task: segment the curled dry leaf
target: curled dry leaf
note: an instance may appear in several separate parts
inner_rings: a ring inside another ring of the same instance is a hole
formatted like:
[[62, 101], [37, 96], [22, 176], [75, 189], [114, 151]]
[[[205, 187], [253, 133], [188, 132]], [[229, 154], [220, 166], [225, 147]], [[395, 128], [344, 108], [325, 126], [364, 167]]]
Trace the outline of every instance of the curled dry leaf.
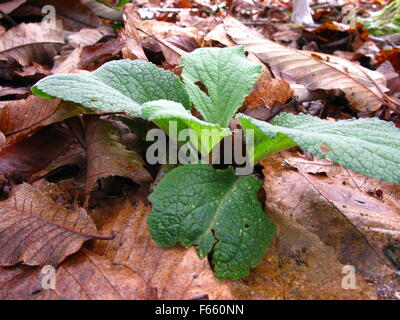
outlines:
[[42, 288], [41, 282], [42, 276], [39, 268], [32, 267], [21, 265], [10, 267], [0, 267], [0, 300], [29, 300], [33, 298]]
[[43, 99], [33, 95], [31, 95], [26, 99], [7, 101], [2, 103], [3, 106], [0, 110], [0, 129], [9, 139], [8, 144], [14, 143], [23, 137], [42, 127], [82, 114], [93, 113], [93, 111], [74, 103], [61, 101], [58, 99]]
[[45, 77], [46, 76], [51, 75], [51, 73], [50, 69], [33, 61], [31, 66], [27, 66], [23, 68], [23, 71], [14, 71], [14, 73], [19, 75], [19, 76], [28, 78], [32, 78], [36, 80], [40, 80], [40, 79]]
[[103, 38], [112, 36], [115, 34], [114, 29], [108, 26], [102, 26], [94, 29], [92, 28], [83, 28], [77, 32], [72, 34], [68, 36], [68, 42], [71, 46], [75, 48], [79, 46], [94, 45]]
[[131, 5], [127, 5], [124, 11], [123, 20], [124, 18], [124, 27], [119, 34], [119, 38], [124, 41], [125, 41], [126, 45], [122, 50], [123, 57], [131, 59], [138, 59], [142, 60], [147, 61], [147, 58], [143, 50], [142, 45], [141, 38], [139, 32], [136, 28], [136, 24], [140, 19], [135, 7]]
[[382, 104], [387, 104], [395, 109], [400, 110], [399, 107], [390, 102], [390, 98], [383, 93], [387, 91], [385, 78], [379, 73], [362, 67], [349, 61], [331, 55], [302, 50], [297, 50], [286, 47], [267, 39], [256, 33], [232, 17], [227, 17], [224, 21], [225, 30], [237, 44], [245, 45], [246, 49], [255, 54], [264, 62], [269, 64], [276, 77], [289, 82], [296, 82], [304, 85], [307, 89], [312, 90], [321, 89], [328, 90], [339, 89], [343, 92], [353, 108], [359, 111], [375, 111], [379, 109]]
[[[400, 240], [400, 221], [398, 200], [400, 196], [400, 187], [361, 175], [357, 175], [334, 164], [331, 169], [326, 161], [317, 160], [313, 161], [297, 157], [287, 152], [269, 158], [263, 162], [265, 179], [264, 187], [268, 200], [266, 204], [267, 211], [277, 225], [276, 251], [278, 256], [274, 258], [271, 254], [265, 256], [266, 261], [256, 268], [255, 272], [247, 281], [256, 283], [260, 288], [259, 294], [269, 294], [268, 290], [262, 287], [263, 282], [260, 277], [271, 278], [271, 272], [279, 272], [269, 266], [271, 260], [278, 259], [284, 262], [279, 276], [272, 275], [280, 289], [288, 298], [338, 298], [342, 299], [383, 298], [399, 299], [400, 280], [391, 261], [383, 254], [387, 246]], [[341, 285], [343, 277], [342, 268], [346, 265], [354, 266], [357, 274], [356, 290], [344, 290]], [[382, 199], [372, 195], [367, 191], [381, 189], [383, 195]], [[283, 281], [284, 285], [280, 286], [278, 281]]]
[[263, 72], [261, 76], [257, 80], [253, 87], [253, 91], [246, 97], [244, 104], [245, 109], [250, 108], [256, 108], [262, 106], [266, 106], [270, 108], [274, 107], [275, 104], [283, 105], [287, 101], [293, 96], [293, 91], [290, 86], [286, 81], [278, 79], [271, 78], [269, 72]]
[[21, 5], [27, 1], [28, 0], [11, 0], [1, 3], [0, 4], [0, 19], [4, 17], [3, 14], [3, 13], [7, 15], [9, 14]]
[[113, 176], [117, 176], [126, 177], [139, 184], [149, 182], [153, 179], [143, 166], [145, 162], [137, 152], [129, 150], [122, 144], [121, 139], [115, 127], [110, 122], [93, 117], [88, 117], [85, 121], [85, 140], [87, 148], [87, 157], [88, 161], [87, 168], [87, 178], [85, 190], [86, 197], [86, 206], [88, 203], [90, 193], [98, 179]]
[[50, 12], [42, 9], [47, 5], [50, 5], [54, 7], [57, 18], [61, 18], [64, 29], [74, 31], [80, 30], [82, 28], [95, 28], [101, 26], [101, 21], [87, 6], [82, 4], [80, 0], [28, 0], [25, 4], [21, 5], [18, 9], [13, 12], [13, 15], [18, 16], [29, 16], [33, 15], [44, 16]]
[[51, 71], [52, 71], [53, 74], [76, 73], [80, 73], [84, 71], [79, 69], [79, 62], [81, 58], [81, 54], [83, 47], [79, 46], [72, 51], [72, 53], [62, 55], [55, 57], [54, 61], [54, 65]]
[[6, 141], [6, 139], [3, 133], [1, 131], [0, 134], [0, 151], [4, 145]]
[[[10, 95], [25, 96], [30, 93], [30, 87], [16, 87], [0, 86], [0, 97], [8, 96]], [[0, 109], [4, 103], [2, 100], [0, 103]]]
[[37, 295], [35, 299], [42, 300], [140, 300], [157, 299], [157, 291], [153, 288], [139, 275], [131, 269], [125, 266], [114, 263], [99, 256], [87, 250], [84, 249], [70, 257], [59, 266], [56, 273], [57, 285], [55, 290], [44, 290]]
[[99, 17], [110, 20], [117, 21], [122, 21], [122, 17], [123, 13], [121, 10], [117, 10], [109, 7], [96, 0], [81, 0], [82, 3], [89, 8], [93, 13]]
[[56, 275], [56, 290], [43, 290], [42, 285], [42, 281], [45, 274], [41, 274], [41, 268], [34, 268], [20, 265], [8, 268], [0, 268], [0, 300], [74, 300], [120, 300], [124, 299], [133, 300], [158, 299], [156, 290], [152, 288], [137, 274], [129, 268], [121, 265], [115, 264], [87, 250], [83, 249], [81, 251], [69, 257], [57, 268]]
[[64, 43], [63, 28], [49, 28], [40, 23], [22, 23], [17, 26], [10, 29], [6, 32], [0, 35], [0, 60], [6, 61], [12, 59], [16, 60], [23, 66], [28, 66], [34, 61], [43, 64], [47, 64], [52, 63], [52, 59], [56, 54], [58, 50]]
[[66, 152], [74, 141], [74, 137], [68, 132], [62, 128], [52, 125], [54, 126], [47, 126], [29, 137], [11, 145], [9, 145], [0, 151], [0, 174], [10, 178], [18, 180], [23, 179], [27, 179], [34, 173], [43, 169], [56, 158]]
[[88, 46], [83, 47], [79, 63], [79, 67], [91, 71], [96, 69], [105, 63], [111, 60], [117, 59], [121, 51], [125, 45], [124, 41], [111, 40], [106, 42], [102, 42], [94, 45]]
[[125, 265], [133, 269], [139, 274], [153, 287], [157, 288], [159, 299], [167, 300], [172, 299], [190, 299], [200, 296], [206, 296], [210, 299], [234, 299], [225, 281], [219, 281], [215, 278], [207, 260], [198, 257], [194, 247], [187, 249], [181, 247], [161, 248], [154, 243], [148, 231], [146, 220], [151, 208], [147, 200], [148, 191], [141, 189], [136, 195], [129, 199], [109, 204], [92, 212], [91, 215], [101, 231], [106, 232], [114, 231], [116, 235], [115, 239], [106, 242], [102, 241], [95, 241], [94, 251], [116, 263]]
[[13, 188], [9, 198], [1, 203], [0, 214], [0, 266], [11, 266], [21, 262], [27, 265], [57, 265], [68, 256], [79, 250], [84, 241], [99, 237], [96, 227], [84, 209], [79, 208], [70, 212], [64, 208], [59, 206], [49, 197], [28, 184], [24, 183]]

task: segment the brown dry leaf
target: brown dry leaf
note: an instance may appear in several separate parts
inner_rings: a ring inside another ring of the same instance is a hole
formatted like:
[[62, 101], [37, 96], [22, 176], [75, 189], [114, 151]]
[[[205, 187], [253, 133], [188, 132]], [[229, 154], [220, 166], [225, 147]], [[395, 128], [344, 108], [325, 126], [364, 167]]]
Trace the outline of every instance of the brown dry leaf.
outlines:
[[14, 144], [9, 145], [0, 151], [0, 174], [17, 181], [24, 179], [28, 179], [32, 174], [45, 168], [56, 158], [60, 156], [67, 151], [74, 142], [74, 137], [65, 129], [52, 124], [42, 129], [30, 136]]
[[47, 272], [41, 273], [41, 269], [18, 265], [14, 267], [0, 268], [0, 300], [40, 300], [44, 299], [71, 300], [120, 300], [125, 299], [134, 300], [157, 299], [157, 292], [152, 288], [137, 274], [129, 268], [121, 265], [115, 264], [87, 250], [83, 249], [81, 251], [67, 258], [58, 268], [56, 272], [56, 290], [42, 289], [42, 282]]
[[114, 28], [107, 26], [103, 26], [96, 28], [83, 28], [77, 32], [73, 33], [68, 36], [68, 43], [74, 48], [80, 46], [93, 45], [105, 37], [110, 37], [115, 35]]
[[155, 289], [148, 285], [144, 279], [131, 269], [125, 266], [113, 263], [87, 250], [83, 249], [81, 251], [70, 257], [59, 266], [56, 273], [56, 277], [57, 281], [55, 290], [44, 290], [37, 295], [34, 299], [41, 300], [142, 300], [152, 300], [157, 299], [157, 293]]
[[362, 67], [349, 61], [330, 55], [302, 50], [297, 50], [286, 47], [264, 38], [247, 27], [237, 20], [231, 17], [227, 17], [224, 21], [225, 30], [232, 39], [238, 44], [245, 45], [247, 50], [255, 54], [264, 62], [269, 64], [276, 77], [289, 82], [296, 82], [304, 85], [307, 89], [312, 90], [321, 89], [328, 90], [339, 89], [343, 91], [350, 103], [356, 110], [363, 111], [375, 111], [379, 109], [382, 104], [387, 104], [396, 109], [399, 107], [390, 103], [390, 98], [383, 93], [387, 91], [385, 78], [379, 73]]
[[28, 0], [13, 0], [2, 3], [0, 3], [0, 19], [3, 18], [3, 13], [7, 15], [9, 14], [21, 5], [27, 1]]
[[207, 260], [199, 258], [194, 247], [187, 249], [181, 247], [161, 248], [154, 243], [148, 231], [146, 220], [151, 208], [147, 200], [148, 191], [142, 188], [136, 195], [123, 201], [108, 202], [105, 206], [92, 211], [91, 215], [101, 231], [106, 232], [113, 230], [116, 235], [115, 239], [106, 242], [102, 241], [95, 241], [94, 251], [116, 263], [125, 265], [133, 269], [139, 274], [153, 287], [157, 288], [159, 299], [167, 300], [174, 299], [191, 299], [201, 296], [206, 296], [210, 299], [234, 299], [225, 281], [220, 281], [215, 278]]
[[86, 198], [85, 207], [87, 207], [90, 195], [90, 193], [99, 179], [111, 176], [117, 176], [126, 177], [139, 184], [146, 183], [152, 181], [152, 177], [143, 166], [144, 162], [140, 155], [136, 152], [128, 149], [122, 144], [121, 139], [116, 128], [110, 122], [93, 117], [88, 117], [85, 121], [85, 140], [87, 148], [87, 157], [88, 161], [87, 168], [87, 178], [85, 190]]
[[61, 19], [64, 29], [73, 31], [77, 31], [83, 28], [98, 28], [101, 24], [101, 20], [86, 6], [82, 4], [80, 0], [28, 0], [25, 4], [21, 5], [18, 9], [13, 12], [13, 15], [18, 16], [31, 16], [32, 14], [40, 16], [44, 16], [48, 14], [48, 12], [42, 12], [42, 8], [47, 5], [54, 6], [57, 17]]
[[123, 13], [121, 10], [117, 10], [109, 7], [103, 4], [96, 0], [81, 0], [82, 3], [89, 8], [95, 14], [99, 17], [110, 20], [117, 21], [122, 21], [122, 17]]
[[22, 66], [28, 66], [34, 61], [43, 64], [47, 64], [52, 63], [52, 59], [56, 54], [58, 50], [64, 43], [63, 28], [58, 28], [54, 29], [46, 27], [40, 23], [22, 23], [17, 26], [10, 29], [6, 32], [0, 35], [0, 60], [6, 61], [10, 59], [14, 59], [19, 62]]
[[3, 107], [0, 110], [0, 129], [9, 139], [8, 144], [14, 143], [23, 137], [42, 127], [82, 114], [94, 113], [93, 111], [74, 103], [61, 101], [58, 99], [43, 99], [33, 95], [31, 95], [26, 99], [1, 102]]
[[38, 268], [21, 265], [10, 267], [0, 267], [0, 300], [29, 300], [33, 298], [42, 289], [41, 282], [42, 276]]
[[137, 12], [135, 7], [131, 5], [127, 5], [124, 10], [124, 14], [123, 16], [124, 22], [124, 26], [123, 30], [119, 34], [119, 38], [124, 41], [125, 41], [126, 45], [122, 50], [123, 57], [130, 59], [138, 59], [146, 61], [148, 60], [143, 50], [142, 45], [141, 38], [139, 32], [136, 28], [136, 21], [141, 20]]
[[[352, 173], [334, 164], [329, 165], [326, 161], [317, 160], [313, 162], [297, 156], [293, 153], [285, 152], [269, 158], [263, 162], [265, 179], [264, 187], [267, 197], [266, 207], [268, 213], [277, 225], [277, 233], [274, 247], [269, 248], [262, 262], [251, 275], [243, 280], [242, 286], [237, 285], [238, 293], [248, 297], [269, 297], [292, 299], [373, 299], [377, 298], [399, 299], [400, 280], [395, 268], [390, 261], [383, 253], [387, 245], [400, 240], [400, 220], [398, 200], [400, 195], [400, 187]], [[353, 265], [357, 276], [355, 291], [342, 289], [342, 281], [346, 274], [341, 274], [344, 265]], [[380, 188], [384, 190], [382, 200], [360, 190], [361, 185], [363, 190]], [[254, 296], [250, 295], [250, 290], [254, 291]]]
[[293, 96], [293, 91], [287, 82], [283, 80], [271, 78], [269, 72], [265, 73], [263, 72], [254, 85], [252, 91], [246, 98], [244, 104], [245, 109], [250, 108], [256, 108], [262, 106], [267, 106], [271, 108], [276, 104], [283, 105], [287, 101]]
[[40, 79], [45, 77], [51, 75], [51, 73], [50, 69], [33, 61], [32, 66], [28, 66], [24, 67], [22, 71], [14, 71], [15, 74], [17, 74], [22, 77], [31, 78], [35, 80], [40, 80]]
[[6, 139], [3, 133], [1, 131], [0, 134], [0, 151], [4, 145], [6, 141]]
[[113, 59], [118, 59], [119, 54], [125, 45], [125, 41], [118, 41], [113, 39], [109, 41], [100, 43], [94, 45], [86, 46], [82, 48], [81, 57], [79, 63], [79, 67], [83, 69], [92, 71], [96, 69], [105, 63]]
[[57, 265], [68, 256], [79, 250], [84, 241], [99, 237], [96, 227], [84, 209], [78, 208], [70, 212], [63, 207], [59, 206], [49, 197], [27, 183], [23, 183], [14, 187], [9, 198], [1, 203], [0, 214], [0, 266], [11, 266], [21, 262], [27, 265]]
[[74, 73], [79, 73], [83, 71], [81, 70], [80, 70], [78, 65], [80, 60], [81, 53], [83, 48], [83, 47], [78, 46], [80, 47], [75, 48], [72, 52], [67, 54], [55, 57], [54, 61], [54, 65], [51, 71], [52, 71], [53, 74]]
[[[0, 86], [0, 97], [2, 97], [12, 95], [19, 95], [23, 96], [28, 94], [29, 92], [30, 94], [30, 87], [16, 87]], [[1, 101], [0, 104], [0, 108], [2, 107], [3, 103], [3, 101]]]
[[235, 46], [235, 42], [230, 38], [225, 30], [224, 25], [225, 24], [221, 23], [220, 24], [210, 31], [204, 38], [205, 41], [216, 41], [224, 45], [229, 47], [231, 46]]

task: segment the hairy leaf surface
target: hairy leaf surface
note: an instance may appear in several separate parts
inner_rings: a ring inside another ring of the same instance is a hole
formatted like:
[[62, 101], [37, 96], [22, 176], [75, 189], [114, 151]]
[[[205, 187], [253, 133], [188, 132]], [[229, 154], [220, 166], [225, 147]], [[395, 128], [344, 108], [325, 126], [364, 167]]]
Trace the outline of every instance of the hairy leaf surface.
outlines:
[[250, 176], [244, 177], [235, 176], [231, 168], [224, 170], [216, 170], [206, 164], [191, 164], [173, 169], [159, 183], [149, 198], [153, 205], [153, 210], [148, 218], [149, 229], [152, 237], [158, 245], [166, 247], [171, 246], [179, 242], [188, 247], [195, 243], [199, 257], [204, 257], [212, 251], [211, 262], [217, 277], [237, 279], [247, 275], [250, 267], [254, 267], [260, 261], [267, 246], [274, 232], [274, 227], [264, 213], [257, 199], [256, 193], [263, 183]]
[[219, 125], [206, 122], [195, 117], [179, 103], [166, 100], [160, 100], [156, 101], [153, 101], [143, 104], [142, 117], [155, 123], [167, 133], [170, 131], [169, 124], [176, 121], [176, 130], [178, 135], [183, 129], [193, 129], [198, 138], [194, 137], [191, 140], [195, 147], [204, 155], [208, 154], [212, 149], [223, 137], [232, 134], [228, 128], [221, 128]]
[[163, 99], [170, 100], [182, 103], [186, 108], [190, 108], [189, 98], [178, 77], [172, 73], [168, 71], [160, 69], [151, 63], [138, 60], [131, 61], [129, 59], [108, 62], [95, 71], [87, 75], [77, 74], [62, 74], [50, 76], [41, 80], [33, 87], [32, 91], [37, 95], [44, 98], [58, 97], [62, 99], [79, 103], [87, 107], [109, 112], [127, 111], [130, 116], [140, 116], [141, 104], [149, 101]]
[[[311, 152], [321, 158], [327, 158], [340, 164], [344, 167], [364, 174], [394, 183], [400, 183], [400, 130], [395, 127], [393, 123], [380, 120], [376, 118], [342, 120], [331, 122], [305, 114], [296, 115], [284, 113], [274, 119], [273, 124], [257, 120], [242, 114], [237, 116], [245, 130], [255, 129], [255, 162], [268, 155], [277, 152], [297, 144], [305, 151]], [[269, 148], [272, 144], [274, 149]]]
[[[261, 72], [261, 65], [257, 65], [247, 60], [244, 54], [244, 47], [241, 46], [226, 48], [201, 48], [181, 57], [181, 63], [184, 67], [182, 75], [188, 93], [196, 108], [206, 121], [218, 124], [225, 128], [237, 110], [242, 104], [245, 98], [251, 91], [254, 83]], [[200, 83], [205, 86], [206, 92], [202, 91], [198, 84]]]

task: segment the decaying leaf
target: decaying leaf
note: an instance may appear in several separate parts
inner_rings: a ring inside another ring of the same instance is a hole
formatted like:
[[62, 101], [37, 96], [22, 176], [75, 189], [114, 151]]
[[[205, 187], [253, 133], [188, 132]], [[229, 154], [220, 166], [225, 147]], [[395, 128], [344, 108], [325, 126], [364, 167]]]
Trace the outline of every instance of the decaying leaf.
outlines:
[[79, 66], [84, 69], [88, 70], [92, 70], [96, 69], [103, 64], [108, 61], [118, 58], [119, 54], [125, 45], [125, 41], [109, 40], [111, 41], [103, 42], [90, 46], [86, 46], [82, 48], [81, 57], [79, 62]]
[[144, 162], [140, 155], [136, 152], [128, 149], [121, 143], [121, 138], [118, 134], [117, 129], [109, 122], [104, 120], [100, 120], [96, 118], [90, 118], [85, 121], [85, 126], [88, 164], [87, 167], [87, 179], [85, 191], [87, 198], [99, 179], [111, 176], [117, 176], [126, 177], [139, 184], [149, 182], [153, 179], [143, 166]]
[[290, 86], [286, 81], [278, 79], [271, 78], [268, 72], [263, 72], [256, 82], [253, 87], [253, 91], [246, 97], [244, 104], [244, 108], [256, 108], [262, 106], [266, 106], [270, 108], [274, 107], [275, 104], [282, 105], [287, 101], [293, 96], [293, 91]]
[[0, 4], [0, 18], [2, 18], [5, 16], [2, 14], [9, 14], [21, 5], [27, 1], [28, 0], [12, 0], [1, 3]]
[[[290, 153], [286, 152], [269, 158], [263, 162], [265, 178], [264, 186], [267, 196], [266, 208], [268, 213], [277, 225], [277, 234], [276, 249], [281, 260], [292, 264], [289, 274], [285, 265], [280, 276], [286, 284], [286, 293], [295, 298], [314, 298], [323, 296], [328, 297], [332, 293], [331, 298], [395, 298], [399, 295], [400, 282], [395, 267], [384, 254], [385, 248], [392, 243], [398, 242], [400, 238], [400, 222], [398, 200], [400, 193], [399, 186], [386, 183], [345, 170], [332, 163], [335, 168], [333, 173], [328, 167], [326, 161], [321, 165], [320, 160], [312, 161], [296, 157]], [[354, 266], [359, 277], [356, 282], [358, 291], [351, 293], [340, 287], [344, 275], [339, 276], [344, 265]], [[263, 269], [270, 270], [267, 263], [256, 268], [256, 274], [261, 272], [265, 277], [269, 277], [268, 271], [264, 274]], [[382, 189], [382, 198], [371, 195], [371, 191]], [[296, 275], [295, 283], [290, 283], [290, 273]], [[318, 273], [313, 275], [310, 271], [315, 269]], [[364, 284], [366, 280], [369, 284], [369, 288]], [[257, 279], [254, 274], [251, 279]], [[325, 170], [330, 176], [326, 177]]]
[[124, 26], [123, 30], [119, 34], [119, 36], [126, 44], [122, 51], [124, 58], [134, 59], [138, 59], [146, 61], [148, 60], [143, 50], [142, 45], [141, 38], [139, 32], [136, 28], [137, 21], [140, 21], [140, 17], [139, 17], [135, 7], [128, 4], [124, 11], [123, 20], [124, 18]]
[[153, 288], [138, 274], [128, 267], [114, 263], [99, 256], [87, 250], [84, 249], [70, 257], [59, 266], [56, 273], [57, 284], [55, 290], [44, 290], [37, 295], [34, 299], [41, 300], [140, 300], [157, 299], [157, 291]]
[[12, 13], [17, 16], [28, 16], [33, 15], [44, 16], [48, 14], [49, 10], [42, 10], [46, 6], [51, 5], [55, 10], [57, 17], [61, 19], [64, 29], [69, 30], [79, 30], [82, 28], [95, 28], [101, 26], [101, 21], [86, 5], [82, 4], [80, 0], [29, 0]]
[[224, 20], [225, 30], [237, 44], [245, 45], [246, 49], [255, 54], [264, 62], [269, 64], [276, 77], [289, 82], [296, 82], [304, 85], [307, 89], [311, 90], [322, 89], [327, 90], [338, 89], [342, 90], [352, 106], [357, 110], [362, 111], [375, 111], [379, 109], [381, 105], [388, 103], [388, 97], [383, 93], [388, 90], [385, 86], [386, 82], [385, 78], [380, 73], [367, 69], [341, 58], [325, 54], [293, 49], [286, 47], [264, 38], [247, 27], [234, 18], [229, 17]]
[[11, 266], [21, 262], [27, 265], [57, 265], [71, 254], [79, 250], [83, 242], [90, 239], [100, 238], [96, 228], [84, 209], [79, 208], [70, 212], [64, 208], [59, 206], [50, 198], [27, 183], [24, 183], [13, 188], [9, 198], [1, 203], [0, 212], [0, 266]]
[[0, 267], [0, 300], [28, 300], [33, 298], [42, 288], [41, 281], [42, 277], [40, 272], [41, 270], [37, 268], [21, 265], [10, 267]]
[[83, 28], [77, 32], [72, 34], [68, 36], [68, 41], [71, 46], [75, 48], [79, 46], [92, 45], [96, 44], [100, 40], [105, 37], [109, 37], [114, 35], [114, 30], [110, 27], [106, 26], [102, 26], [97, 28]]
[[2, 102], [3, 106], [0, 110], [0, 129], [9, 139], [8, 144], [14, 143], [21, 138], [32, 132], [40, 127], [43, 127], [81, 114], [94, 113], [89, 109], [73, 103], [61, 101], [58, 99], [48, 100], [50, 99], [43, 99], [33, 95], [31, 95], [26, 99], [17, 100]]
[[41, 272], [42, 268], [36, 268], [18, 265], [14, 267], [0, 268], [0, 299], [5, 300], [81, 300], [136, 300], [157, 299], [157, 291], [148, 285], [145, 280], [128, 267], [112, 263], [105, 259], [87, 250], [83, 249], [81, 251], [67, 258], [57, 269], [55, 276], [55, 289], [44, 289], [42, 283], [49, 270], [44, 269], [44, 273]]
[[28, 179], [32, 174], [45, 168], [52, 161], [67, 151], [74, 140], [74, 137], [68, 132], [62, 128], [55, 126], [48, 126], [34, 134], [18, 142], [3, 148], [0, 152], [0, 174], [10, 178], [18, 180], [23, 179]]
[[63, 31], [62, 28], [49, 28], [40, 23], [22, 23], [17, 26], [0, 35], [0, 60], [5, 60], [14, 59], [19, 62], [22, 66], [28, 66], [33, 61], [43, 64], [50, 63], [52, 62], [52, 58], [56, 55], [57, 51], [64, 43]]
[[81, 0], [82, 3], [89, 8], [95, 14], [99, 17], [115, 21], [122, 21], [122, 17], [123, 13], [121, 10], [117, 10], [109, 7], [96, 0]]
[[113, 230], [117, 236], [111, 241], [95, 241], [94, 251], [116, 263], [125, 265], [133, 269], [139, 274], [153, 287], [157, 288], [159, 299], [192, 299], [199, 296], [205, 296], [211, 299], [234, 299], [225, 281], [219, 281], [215, 278], [207, 260], [198, 258], [195, 248], [185, 249], [180, 247], [164, 248], [158, 247], [151, 238], [147, 228], [146, 218], [151, 208], [146, 198], [148, 191], [143, 189], [130, 199], [109, 204], [92, 212], [91, 215], [102, 233]]

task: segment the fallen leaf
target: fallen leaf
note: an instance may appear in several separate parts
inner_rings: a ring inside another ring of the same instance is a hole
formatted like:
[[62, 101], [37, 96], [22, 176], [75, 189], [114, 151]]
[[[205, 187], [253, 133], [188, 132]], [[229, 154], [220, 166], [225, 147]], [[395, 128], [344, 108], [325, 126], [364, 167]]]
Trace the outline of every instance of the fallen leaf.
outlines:
[[31, 94], [27, 99], [15, 100], [2, 102], [2, 107], [0, 110], [0, 130], [8, 137], [7, 146], [18, 141], [22, 138], [42, 127], [55, 123], [60, 122], [66, 119], [82, 114], [94, 113], [93, 111], [77, 104], [53, 99], [52, 100], [40, 98]]
[[293, 95], [293, 91], [290, 86], [286, 81], [274, 78], [270, 78], [270, 75], [264, 76], [264, 72], [257, 80], [253, 87], [253, 91], [246, 97], [244, 104], [245, 109], [250, 108], [256, 108], [262, 106], [267, 106], [271, 108], [277, 104], [281, 106], [285, 104]]
[[141, 38], [139, 32], [136, 28], [136, 21], [141, 20], [136, 10], [135, 6], [127, 5], [124, 10], [124, 16], [123, 14], [124, 23], [124, 27], [119, 34], [119, 38], [124, 41], [125, 41], [126, 45], [122, 50], [123, 57], [131, 59], [138, 59], [146, 61], [148, 60], [143, 50], [142, 45]]
[[139, 275], [131, 269], [125, 266], [113, 263], [87, 250], [84, 249], [70, 257], [59, 266], [56, 273], [56, 290], [42, 290], [39, 294], [35, 296], [35, 300], [150, 300], [157, 299], [157, 291], [153, 288]]
[[9, 198], [1, 203], [0, 214], [0, 237], [1, 241], [0, 252], [0, 266], [11, 266], [21, 262], [26, 265], [57, 265], [68, 256], [79, 250], [84, 241], [100, 237], [95, 226], [84, 209], [79, 208], [70, 212], [64, 208], [59, 206], [46, 195], [26, 183], [13, 187]]
[[[400, 187], [362, 176], [336, 166], [334, 177], [323, 174], [326, 169], [326, 164], [322, 166], [319, 159], [314, 162], [303, 158], [295, 158], [293, 153], [285, 152], [269, 158], [263, 162], [265, 178], [264, 188], [267, 195], [266, 207], [269, 214], [276, 223], [278, 232], [276, 243], [276, 249], [280, 259], [292, 263], [291, 272], [297, 274], [295, 282], [285, 289], [286, 294], [293, 293], [292, 298], [318, 298], [331, 296], [338, 299], [351, 298], [398, 298], [400, 280], [396, 274], [395, 268], [382, 252], [386, 246], [400, 239], [400, 224], [398, 200], [400, 193]], [[344, 265], [353, 265], [357, 274], [357, 291], [345, 290], [340, 286], [344, 275], [340, 275]], [[377, 189], [376, 182], [383, 191], [383, 199], [375, 198], [361, 189]], [[284, 267], [280, 277], [286, 282], [290, 281], [290, 277]], [[298, 259], [298, 267], [294, 263], [293, 259]], [[255, 269], [263, 270], [263, 264]], [[263, 277], [268, 277], [269, 273], [262, 273]], [[266, 255], [267, 260], [271, 260], [271, 256]], [[310, 169], [313, 163], [315, 167]]]
[[151, 182], [152, 177], [143, 166], [144, 162], [140, 155], [136, 152], [128, 149], [122, 144], [121, 139], [116, 128], [109, 122], [104, 120], [100, 120], [90, 116], [85, 122], [85, 138], [87, 149], [87, 157], [88, 161], [87, 168], [87, 178], [85, 192], [86, 195], [85, 208], [88, 204], [90, 193], [99, 179], [111, 176], [117, 176], [126, 177], [139, 184]]
[[122, 21], [122, 17], [123, 13], [121, 10], [117, 10], [109, 7], [96, 0], [81, 0], [82, 3], [90, 9], [93, 13], [102, 18], [103, 18], [115, 21]]
[[104, 42], [89, 46], [82, 47], [81, 57], [79, 63], [79, 67], [87, 70], [92, 71], [98, 68], [98, 67], [111, 60], [118, 59], [119, 54], [124, 47], [126, 42], [114, 40], [109, 40], [111, 41]]
[[157, 288], [159, 299], [165, 300], [176, 299], [190, 299], [205, 295], [210, 299], [234, 299], [225, 281], [220, 281], [215, 278], [207, 260], [199, 258], [194, 247], [187, 249], [181, 247], [161, 248], [154, 243], [148, 231], [146, 220], [151, 208], [146, 198], [148, 191], [144, 189], [129, 199], [112, 203], [92, 211], [91, 215], [98, 226], [101, 232], [109, 232], [113, 230], [117, 236], [112, 240], [107, 242], [101, 241], [95, 241], [93, 251], [117, 263], [125, 265], [133, 269], [139, 274], [153, 287]]
[[27, 66], [23, 68], [23, 71], [15, 71], [13, 72], [19, 75], [19, 76], [28, 78], [32, 78], [35, 80], [40, 80], [40, 79], [45, 77], [46, 76], [51, 75], [51, 73], [50, 69], [33, 61], [31, 66]]
[[76, 73], [80, 73], [83, 71], [79, 69], [78, 63], [79, 64], [81, 54], [83, 47], [79, 46], [80, 47], [75, 48], [72, 52], [65, 55], [57, 56], [54, 60], [54, 65], [51, 71], [52, 71], [53, 74]]
[[[316, 53], [303, 50], [297, 50], [285, 47], [267, 39], [256, 33], [232, 17], [227, 17], [224, 21], [225, 30], [237, 44], [245, 45], [247, 50], [254, 53], [264, 62], [268, 63], [276, 77], [289, 82], [297, 82], [304, 85], [307, 89], [311, 90], [322, 89], [326, 90], [339, 89], [343, 91], [350, 103], [356, 110], [363, 111], [375, 111], [379, 109], [382, 104], [390, 104], [389, 99], [384, 93], [387, 89], [385, 86], [386, 82], [384, 77], [378, 72], [367, 69], [343, 59], [333, 56], [321, 53]], [[395, 109], [399, 108], [395, 105], [391, 105]]]
[[[31, 92], [29, 87], [10, 87], [0, 86], [0, 96], [3, 97], [11, 95], [22, 96], [26, 95]], [[2, 100], [0, 103], [0, 108], [4, 103]]]
[[64, 153], [74, 141], [74, 137], [63, 129], [56, 126], [47, 126], [29, 137], [6, 147], [0, 151], [0, 174], [12, 179], [21, 180], [29, 179], [32, 174], [43, 169], [56, 158]]
[[92, 45], [96, 44], [100, 40], [105, 37], [110, 37], [115, 35], [114, 31], [111, 27], [107, 26], [102, 26], [94, 29], [92, 28], [83, 28], [79, 30], [79, 31], [68, 36], [68, 43], [73, 47]]
[[58, 50], [64, 43], [63, 30], [58, 28], [54, 29], [46, 27], [40, 23], [22, 23], [17, 26], [12, 28], [0, 35], [0, 60], [16, 59], [22, 66], [28, 66], [34, 61], [43, 64], [47, 64], [51, 63]]
[[0, 268], [0, 299], [5, 300], [121, 300], [125, 299], [130, 300], [138, 300], [157, 299], [157, 293], [155, 289], [151, 287], [137, 274], [129, 268], [121, 265], [115, 264], [87, 250], [83, 249], [82, 250], [66, 259], [57, 269], [55, 275], [55, 289], [43, 289], [42, 284], [48, 274], [45, 269], [42, 274], [42, 269], [19, 265], [14, 267]]
[[40, 273], [40, 269], [32, 267], [21, 265], [10, 267], [0, 267], [0, 300], [29, 300], [33, 298], [42, 288], [41, 284], [42, 276]]
[[28, 0], [10, 0], [12, 1], [8, 1], [1, 3], [0, 4], [0, 19], [4, 17], [3, 13], [4, 14], [8, 15], [9, 14], [21, 5], [27, 1]]
[[82, 4], [80, 0], [29, 0], [12, 13], [15, 16], [29, 16], [33, 15], [43, 16], [47, 15], [50, 11], [42, 11], [46, 5], [50, 5], [54, 7], [57, 18], [61, 18], [64, 29], [74, 31], [80, 30], [82, 28], [96, 28], [101, 25], [101, 21], [86, 5]]

